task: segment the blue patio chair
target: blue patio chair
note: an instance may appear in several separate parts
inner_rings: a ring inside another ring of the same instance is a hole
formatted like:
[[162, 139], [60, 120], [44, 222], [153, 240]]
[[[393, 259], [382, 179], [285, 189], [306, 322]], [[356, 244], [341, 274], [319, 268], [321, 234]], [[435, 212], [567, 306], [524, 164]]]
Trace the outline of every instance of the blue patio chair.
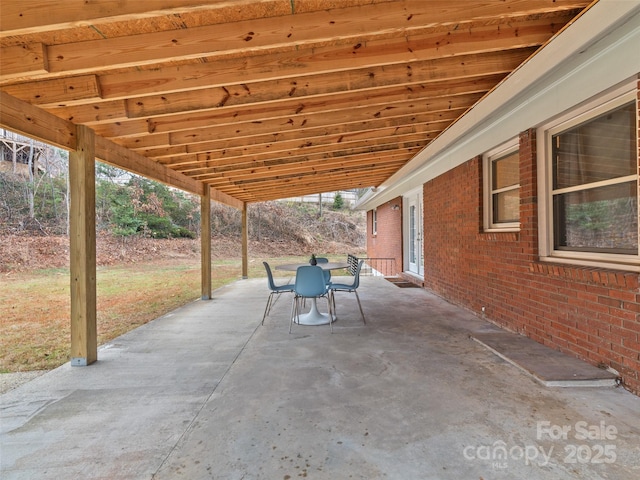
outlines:
[[[323, 272], [325, 276], [325, 282], [326, 284], [330, 284], [331, 280], [331, 272], [328, 270], [323, 270]], [[325, 257], [316, 257], [317, 264], [324, 264], [329, 263], [329, 259]]]
[[262, 325], [264, 325], [264, 321], [266, 317], [270, 312], [271, 307], [273, 302], [273, 297], [282, 293], [294, 292], [294, 284], [287, 284], [279, 286], [276, 285], [273, 278], [272, 272], [268, 263], [267, 262], [263, 262], [267, 275], [270, 292], [263, 316]]
[[315, 302], [317, 298], [325, 297], [327, 300], [327, 305], [331, 332], [333, 332], [332, 322], [333, 323], [332, 303], [329, 298], [330, 292], [325, 280], [324, 272], [319, 266], [302, 266], [297, 269], [294, 290], [295, 293], [292, 305], [292, 311], [289, 330], [291, 334], [291, 329], [295, 318], [299, 324], [300, 306], [300, 300], [310, 298]]
[[355, 293], [358, 304], [362, 318], [364, 324], [366, 324], [365, 316], [363, 311], [357, 290], [359, 287], [359, 280], [360, 272], [364, 262], [364, 260], [360, 260], [357, 267], [355, 272], [354, 277], [353, 283], [349, 284], [339, 283], [331, 283], [329, 287], [331, 291], [331, 295], [333, 304], [333, 311], [335, 312], [336, 309], [335, 304], [335, 292], [342, 292]]

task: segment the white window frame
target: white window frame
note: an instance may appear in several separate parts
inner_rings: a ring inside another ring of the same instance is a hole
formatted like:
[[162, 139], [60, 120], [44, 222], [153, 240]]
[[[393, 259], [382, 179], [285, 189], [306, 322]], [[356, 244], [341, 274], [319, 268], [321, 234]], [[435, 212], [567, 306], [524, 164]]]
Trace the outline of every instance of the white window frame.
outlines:
[[[640, 271], [640, 251], [636, 255], [558, 250], [554, 248], [553, 228], [552, 169], [552, 136], [635, 100], [636, 104], [636, 131], [638, 131], [638, 105], [636, 84], [635, 80], [622, 86], [615, 88], [599, 97], [594, 99], [542, 126], [537, 130], [538, 150], [539, 246], [540, 260], [553, 262], [622, 270]], [[638, 181], [640, 172], [636, 171], [635, 175], [623, 177], [626, 181], [633, 180]], [[613, 183], [622, 180], [618, 177]], [[606, 181], [598, 184], [606, 185]], [[640, 226], [638, 234], [640, 240]]]
[[372, 235], [377, 235], [377, 208], [374, 208], [372, 211]]
[[519, 138], [517, 137], [487, 152], [483, 157], [483, 227], [485, 232], [492, 232], [498, 231], [502, 232], [509, 231], [520, 231], [520, 222], [505, 222], [495, 223], [493, 216], [494, 212], [493, 199], [493, 194], [509, 190], [520, 190], [520, 184], [497, 190], [493, 190], [493, 175], [492, 171], [493, 161], [494, 161], [519, 151]]

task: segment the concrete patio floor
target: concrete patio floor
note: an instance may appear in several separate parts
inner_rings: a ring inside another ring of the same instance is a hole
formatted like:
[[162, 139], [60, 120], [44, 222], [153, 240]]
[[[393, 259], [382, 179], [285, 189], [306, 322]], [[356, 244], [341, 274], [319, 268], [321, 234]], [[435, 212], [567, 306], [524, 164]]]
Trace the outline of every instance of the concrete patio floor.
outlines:
[[368, 324], [363, 326], [353, 294], [338, 295], [338, 318], [332, 335], [328, 326], [295, 326], [291, 335], [287, 334], [290, 297], [282, 296], [262, 327], [260, 323], [268, 292], [265, 279], [242, 280], [216, 291], [212, 301], [195, 301], [99, 348], [99, 361], [88, 367], [61, 366], [1, 396], [0, 479], [291, 479], [299, 478], [322, 479], [622, 479], [640, 478], [640, 398], [618, 387], [547, 387], [470, 337], [496, 331], [495, 326], [419, 288], [400, 288], [380, 278], [363, 277], [360, 293]]

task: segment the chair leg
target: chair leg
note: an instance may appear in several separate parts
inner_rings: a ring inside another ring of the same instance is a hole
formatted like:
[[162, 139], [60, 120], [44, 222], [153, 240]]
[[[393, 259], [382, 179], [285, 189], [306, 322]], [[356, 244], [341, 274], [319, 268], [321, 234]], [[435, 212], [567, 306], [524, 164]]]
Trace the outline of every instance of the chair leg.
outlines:
[[291, 334], [293, 322], [294, 322], [294, 317], [297, 316], [298, 312], [298, 307], [297, 309], [298, 303], [298, 299], [297, 295], [294, 295], [294, 297], [292, 301], [292, 306], [290, 322], [289, 329], [289, 334]]
[[333, 313], [337, 318], [336, 309], [335, 296], [335, 292], [334, 290], [330, 290], [329, 293], [331, 298], [331, 302], [333, 307]]
[[262, 325], [264, 325], [264, 321], [266, 317], [270, 312], [271, 305], [273, 296], [273, 292], [271, 292], [268, 298], [268, 299], [263, 316], [262, 323]]
[[361, 304], [357, 290], [354, 290], [358, 304], [361, 314], [362, 315], [363, 323], [366, 324], [366, 322], [365, 318]]

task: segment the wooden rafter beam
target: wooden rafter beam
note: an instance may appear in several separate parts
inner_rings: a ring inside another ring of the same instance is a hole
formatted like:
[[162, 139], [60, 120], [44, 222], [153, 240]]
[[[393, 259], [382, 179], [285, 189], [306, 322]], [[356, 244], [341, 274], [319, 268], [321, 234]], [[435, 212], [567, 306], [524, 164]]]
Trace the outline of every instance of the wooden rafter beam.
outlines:
[[400, 152], [412, 151], [423, 148], [426, 143], [423, 138], [415, 137], [415, 141], [397, 141], [389, 140], [377, 142], [361, 142], [358, 146], [352, 145], [346, 145], [342, 148], [326, 149], [305, 149], [289, 156], [277, 155], [265, 156], [261, 158], [252, 157], [240, 158], [233, 161], [203, 161], [177, 167], [176, 170], [196, 178], [202, 174], [223, 175], [229, 172], [240, 174], [243, 170], [256, 171], [261, 168], [283, 168], [287, 166], [295, 166], [299, 164], [310, 165], [310, 161], [318, 161], [327, 164], [340, 162], [344, 159], [357, 161], [362, 155], [385, 154], [391, 155]]
[[96, 136], [96, 156], [104, 162], [117, 167], [155, 180], [197, 195], [202, 195], [203, 191], [203, 185], [189, 177], [177, 172], [134, 152], [118, 145], [100, 136]]
[[214, 0], [207, 4], [200, 0], [159, 0], [129, 1], [96, 0], [89, 2], [79, 1], [74, 3], [57, 0], [34, 0], [27, 2], [23, 0], [4, 0], [0, 11], [0, 38], [5, 37], [40, 32], [44, 30], [53, 31], [68, 29], [82, 25], [88, 25], [97, 26], [115, 22], [136, 21], [155, 18], [160, 16], [184, 14], [192, 11], [229, 8], [231, 3], [235, 8], [252, 4], [252, 0], [236, 0], [232, 2], [224, 0]]
[[70, 151], [76, 149], [76, 126], [72, 123], [52, 115], [28, 103], [18, 99], [0, 90], [0, 126], [7, 129], [31, 138], [37, 139], [54, 146]]
[[208, 185], [216, 187], [232, 184], [238, 185], [246, 183], [265, 183], [269, 181], [295, 178], [301, 181], [310, 176], [315, 176], [321, 173], [328, 175], [334, 173], [339, 175], [346, 171], [358, 171], [362, 169], [366, 169], [371, 172], [384, 168], [390, 164], [396, 164], [406, 163], [417, 150], [409, 148], [399, 152], [382, 155], [370, 153], [350, 156], [346, 158], [331, 162], [330, 161], [312, 160], [290, 164], [278, 167], [263, 166], [252, 169], [241, 169], [229, 177], [225, 174], [205, 173], [199, 176], [200, 180], [205, 181]]
[[[425, 42], [425, 36], [434, 35], [442, 39], [442, 29], [448, 27], [448, 34], [480, 28], [501, 18], [503, 31], [509, 24], [567, 12], [559, 9], [557, 3], [567, 4], [570, 14], [574, 17], [576, 1], [556, 0], [555, 5], [533, 0], [523, 0], [508, 15], [504, 15], [504, 7], [499, 4], [471, 3], [466, 0], [448, 0], [446, 9], [440, 8], [437, 3], [420, 0], [399, 1], [267, 18], [140, 34], [136, 35], [54, 45], [46, 47], [41, 68], [51, 74], [74, 75], [105, 70], [150, 65], [180, 60], [207, 58], [211, 61], [236, 56], [255, 55], [277, 49], [281, 54], [306, 49], [321, 49], [326, 45], [364, 49], [377, 42], [391, 45], [396, 39], [415, 38], [415, 46]], [[12, 69], [0, 77], [4, 81], [21, 73], [16, 71], [19, 63], [12, 62]], [[38, 75], [32, 67], [26, 74]], [[361, 42], [366, 34], [366, 43]], [[440, 45], [447, 49], [445, 42]]]
[[83, 124], [106, 123], [128, 119], [158, 117], [185, 112], [213, 110], [234, 112], [234, 107], [264, 104], [271, 102], [290, 102], [294, 111], [300, 103], [310, 99], [335, 96], [372, 95], [384, 96], [400, 89], [417, 92], [424, 91], [425, 96], [433, 88], [454, 92], [458, 88], [462, 88], [467, 82], [498, 81], [519, 65], [535, 51], [531, 48], [444, 58], [412, 63], [410, 69], [400, 66], [379, 67], [360, 72], [345, 72], [325, 74], [321, 77], [306, 77], [302, 83], [289, 79], [255, 82], [249, 86], [245, 84], [230, 84], [220, 87], [202, 88], [173, 93], [166, 93], [144, 97], [135, 97], [124, 100], [108, 100], [85, 105], [44, 107], [54, 114]]
[[[571, 17], [569, 13], [561, 17], [537, 18], [523, 22], [502, 20], [496, 25], [495, 19], [488, 25], [459, 30], [456, 25], [450, 25], [448, 31], [442, 32], [437, 29], [433, 32], [377, 42], [336, 47], [332, 46], [279, 53], [276, 57], [267, 54], [241, 58], [220, 59], [214, 62], [196, 63], [158, 69], [144, 68], [118, 73], [106, 73], [92, 72], [98, 76], [103, 99], [116, 99], [139, 95], [152, 95], [157, 93], [157, 86], [161, 84], [164, 92], [178, 92], [193, 89], [237, 83], [239, 72], [245, 83], [326, 73], [428, 60], [449, 56], [475, 54], [500, 50], [540, 46], [565, 22]], [[20, 92], [32, 98], [37, 94], [37, 83], [33, 87], [35, 91]], [[0, 77], [0, 83], [8, 87], [13, 79]], [[21, 84], [24, 91], [30, 84]], [[50, 103], [41, 100], [40, 104]]]
[[183, 137], [182, 131], [189, 139], [195, 139], [199, 129], [205, 129], [212, 132], [216, 130], [226, 137], [229, 131], [235, 131], [237, 137], [243, 130], [254, 134], [276, 132], [286, 128], [317, 128], [323, 126], [416, 115], [422, 112], [434, 112], [451, 110], [466, 109], [484, 95], [487, 91], [480, 91], [440, 97], [412, 98], [406, 99], [392, 98], [387, 102], [367, 102], [357, 103], [345, 100], [345, 104], [319, 101], [307, 111], [304, 104], [299, 104], [297, 111], [291, 112], [289, 106], [279, 109], [277, 105], [242, 109], [231, 115], [225, 112], [188, 113], [150, 121], [139, 120], [97, 125], [93, 127], [96, 133], [107, 138], [135, 136], [143, 136], [150, 133], [170, 133], [178, 137]]
[[170, 144], [175, 145], [185, 143], [204, 142], [213, 140], [217, 138], [227, 138], [235, 133], [236, 137], [250, 137], [254, 135], [273, 135], [279, 139], [291, 138], [291, 137], [303, 139], [309, 137], [337, 134], [346, 134], [357, 131], [388, 127], [397, 127], [414, 124], [424, 124], [447, 121], [451, 122], [465, 111], [470, 105], [450, 109], [424, 113], [407, 114], [385, 118], [373, 118], [369, 120], [349, 121], [334, 123], [323, 121], [314, 126], [309, 126], [298, 120], [285, 121], [279, 120], [270, 120], [260, 123], [245, 123], [237, 126], [200, 129], [188, 132], [174, 132], [170, 134]]
[[251, 202], [282, 198], [281, 190], [286, 189], [290, 197], [294, 196], [353, 188], [363, 188], [380, 185], [390, 174], [397, 170], [398, 166], [391, 164], [387, 170], [381, 169], [373, 173], [366, 170], [349, 172], [342, 176], [335, 176], [323, 175], [316, 178], [308, 177], [302, 180], [296, 177], [286, 178], [276, 181], [237, 185], [230, 185], [226, 187], [220, 187], [221, 191], [227, 192], [244, 201]]
[[178, 157], [186, 160], [182, 162], [169, 162], [170, 167], [187, 174], [200, 170], [211, 168], [231, 169], [254, 165], [273, 160], [293, 160], [297, 158], [311, 158], [315, 156], [330, 155], [336, 156], [342, 152], [344, 155], [361, 151], [367, 151], [371, 152], [418, 146], [424, 147], [431, 140], [435, 137], [435, 132], [430, 136], [419, 133], [403, 135], [397, 135], [357, 141], [345, 141], [337, 144], [298, 147], [287, 150], [275, 151], [266, 150], [259, 153], [233, 156], [223, 158], [198, 155], [194, 157]]
[[273, 143], [268, 142], [235, 146], [226, 148], [204, 148], [214, 146], [214, 143], [195, 144], [193, 149], [188, 149], [194, 153], [186, 153], [187, 148], [182, 146], [166, 148], [166, 152], [161, 149], [155, 149], [145, 152], [144, 155], [172, 168], [176, 166], [186, 165], [203, 162], [218, 165], [232, 164], [236, 161], [245, 157], [259, 159], [273, 158], [296, 155], [299, 150], [312, 151], [332, 151], [339, 147], [343, 148], [365, 144], [374, 146], [380, 144], [397, 141], [401, 143], [408, 141], [428, 141], [434, 138], [435, 129], [430, 132], [420, 126], [413, 125], [401, 128], [390, 127], [365, 131], [363, 130], [346, 135], [342, 134], [317, 137], [307, 137], [303, 139], [295, 139]]
[[[3, 127], [21, 134], [70, 151], [76, 149], [76, 126], [70, 122], [58, 118], [34, 106], [15, 98], [0, 90], [0, 123]], [[107, 163], [117, 166], [124, 169], [190, 192], [196, 194], [202, 192], [203, 185], [190, 178], [144, 157], [101, 137], [95, 137], [96, 156]]]

